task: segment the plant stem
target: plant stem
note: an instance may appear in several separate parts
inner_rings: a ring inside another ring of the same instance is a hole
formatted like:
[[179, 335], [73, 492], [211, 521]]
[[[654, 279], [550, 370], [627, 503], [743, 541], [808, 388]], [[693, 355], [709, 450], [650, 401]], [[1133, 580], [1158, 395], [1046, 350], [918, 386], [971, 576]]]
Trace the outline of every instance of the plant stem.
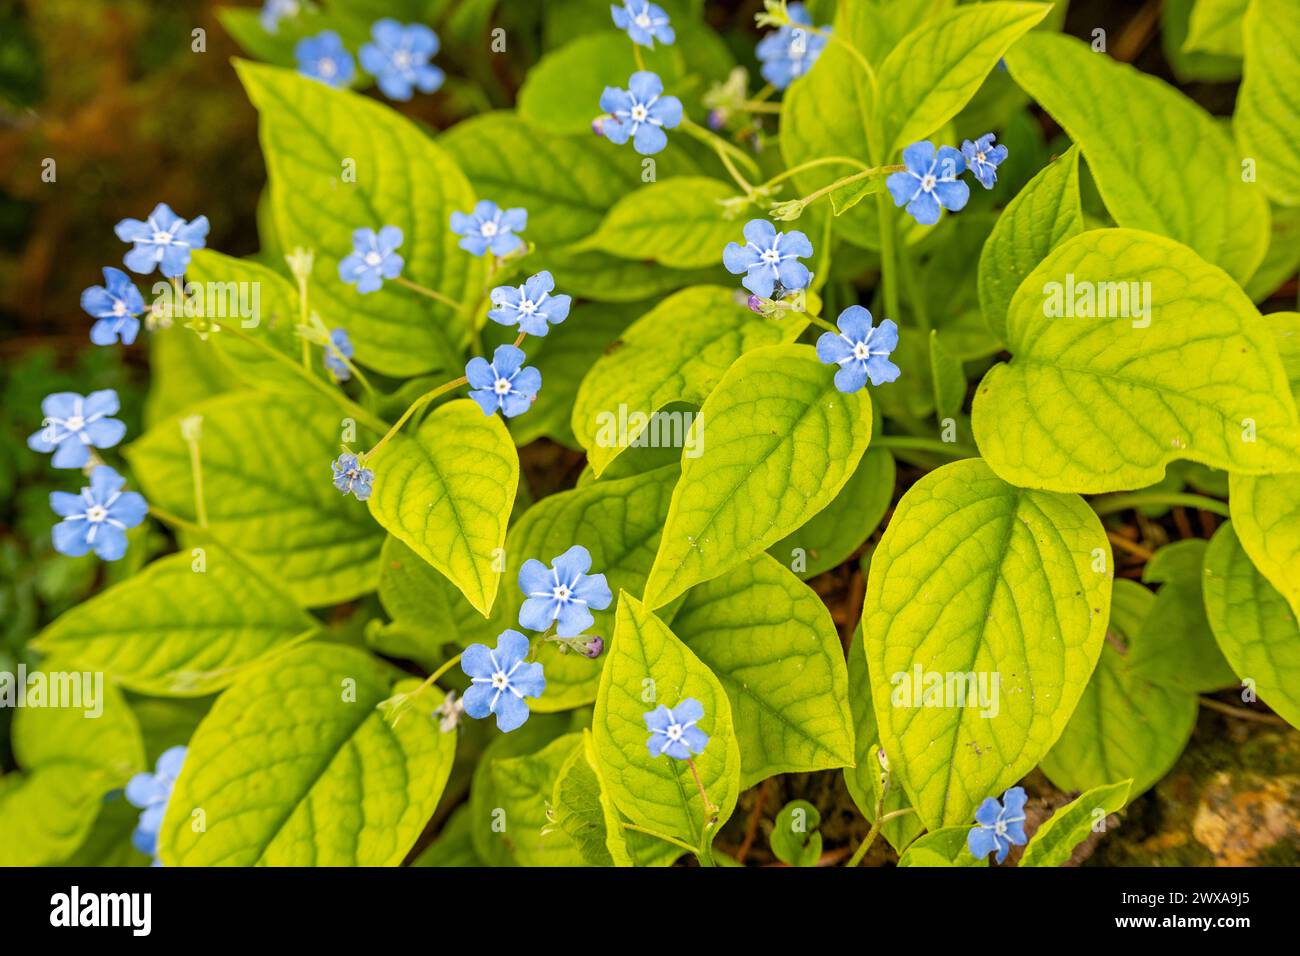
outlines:
[[932, 439], [910, 436], [881, 435], [872, 439], [869, 447], [896, 450], [931, 452], [954, 458], [974, 458], [979, 457], [978, 449], [959, 443], [951, 443]]
[[696, 848], [683, 841], [669, 835], [661, 833], [652, 829], [626, 822], [621, 822], [621, 826], [625, 829], [630, 831], [642, 833], [656, 838], [676, 846], [692, 854], [696, 853]]
[[876, 76], [873, 68], [858, 49], [842, 37], [811, 26], [801, 27], [808, 32], [822, 37], [833, 43], [837, 44], [851, 54], [867, 76], [873, 90], [875, 90], [876, 82]]
[[393, 281], [405, 288], [423, 295], [451, 308], [458, 311], [464, 307], [461, 303], [444, 294], [411, 281], [402, 276], [398, 276]]
[[462, 376], [435, 388], [417, 398], [374, 446], [360, 457], [365, 460], [371, 459], [401, 428], [417, 411], [441, 395], [455, 388], [467, 383], [467, 378]]
[[642, 53], [639, 45], [633, 42], [633, 50], [635, 63], [638, 71], [645, 71], [646, 67]]
[[1227, 518], [1230, 516], [1228, 505], [1220, 500], [1196, 494], [1164, 492], [1135, 492], [1133, 493], [1115, 494], [1093, 499], [1091, 503], [1094, 510], [1099, 516], [1103, 516], [1130, 509], [1156, 506], [1180, 506], [1202, 510]]
[[756, 178], [760, 173], [759, 167], [744, 151], [683, 116], [680, 128], [701, 142], [713, 149], [729, 173], [748, 198], [753, 196], [754, 188], [750, 182], [744, 178], [727, 156], [731, 156], [744, 165], [748, 173]]
[[882, 292], [885, 305], [886, 318], [892, 318], [897, 321], [900, 317], [898, 293], [896, 285], [894, 246], [895, 238], [895, 224], [893, 215], [886, 199], [885, 193], [876, 193], [881, 251], [881, 276]]
[[408, 695], [410, 697], [415, 697], [431, 686], [441, 677], [459, 662], [462, 656], [463, 652], [457, 654], [441, 665], [429, 675], [421, 685]]
[[867, 170], [871, 169], [866, 164], [850, 157], [838, 156], [829, 156], [806, 161], [790, 168], [757, 187], [761, 191], [778, 184], [788, 178], [806, 170], [832, 164], [857, 166], [861, 170]]
[[204, 491], [202, 467], [199, 440], [182, 424], [182, 433], [189, 448], [194, 490], [196, 520], [201, 528], [206, 528], [208, 524]]
[[208, 529], [173, 514], [152, 504], [148, 504], [148, 513], [160, 521], [177, 529], [200, 535], [210, 536]]
[[1244, 708], [1235, 707], [1207, 697], [1203, 696], [1199, 698], [1199, 703], [1206, 708], [1237, 718], [1284, 726], [1289, 726], [1285, 720], [1272, 714], [1261, 713]]
[[897, 259], [900, 275], [910, 304], [918, 326], [928, 341], [932, 328], [923, 296], [918, 288], [911, 258], [905, 246], [898, 250], [899, 254]]
[[892, 779], [892, 773], [886, 769], [883, 776], [881, 791], [876, 802], [873, 824], [867, 836], [845, 865], [851, 868], [858, 866], [874, 842], [887, 818], [884, 812], [884, 803], [889, 792]]

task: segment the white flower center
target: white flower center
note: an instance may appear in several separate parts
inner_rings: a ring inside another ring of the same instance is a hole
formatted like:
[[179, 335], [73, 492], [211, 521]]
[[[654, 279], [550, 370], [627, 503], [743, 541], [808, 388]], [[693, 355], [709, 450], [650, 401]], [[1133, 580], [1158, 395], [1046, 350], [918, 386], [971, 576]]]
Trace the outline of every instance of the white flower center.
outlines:
[[119, 300], [114, 303], [113, 312], [114, 316], [124, 316], [127, 311], [126, 305], [123, 301]]
[[985, 152], [981, 151], [976, 153], [976, 162], [981, 163], [986, 162], [986, 156]]
[[497, 378], [493, 387], [496, 394], [501, 395], [509, 394], [511, 390], [511, 384], [509, 380], [504, 378]]
[[927, 192], [933, 191], [937, 181], [936, 177], [932, 174], [928, 174], [921, 179], [921, 189]]
[[571, 591], [567, 585], [557, 585], [553, 590], [553, 597], [562, 603], [567, 603], [571, 596]]
[[666, 731], [666, 735], [670, 741], [676, 742], [681, 740], [684, 732], [683, 727], [677, 723], [669, 725]]
[[364, 261], [367, 265], [372, 267], [380, 265], [382, 262], [382, 257], [377, 251], [370, 251], [364, 256]]
[[403, 70], [409, 67], [412, 61], [411, 54], [405, 50], [399, 50], [393, 54], [392, 60], [394, 65], [399, 69]]
[[526, 298], [522, 298], [517, 308], [519, 312], [525, 315], [531, 315], [535, 313], [538, 307], [538, 303]]
[[337, 71], [336, 65], [333, 59], [327, 58], [319, 60], [318, 67], [319, 73], [324, 77], [331, 77], [335, 75]]
[[865, 360], [870, 356], [870, 351], [865, 342], [859, 342], [854, 345], [853, 352], [854, 358], [860, 360]]
[[497, 670], [491, 677], [491, 683], [494, 689], [501, 691], [507, 689], [509, 685], [508, 678], [505, 672], [501, 670]]
[[638, 27], [645, 29], [649, 28], [651, 24], [651, 20], [648, 13], [644, 12], [636, 16], [634, 21]]
[[101, 505], [96, 504], [88, 507], [86, 511], [86, 519], [92, 523], [100, 523], [106, 520], [108, 516], [108, 512], [106, 508]]
[[995, 824], [994, 831], [998, 836], [1007, 836], [1007, 827], [1006, 823], [1000, 820]]
[[498, 227], [496, 222], [490, 221], [482, 224], [481, 229], [481, 234], [483, 237], [490, 238], [494, 237], [498, 231]]
[[66, 419], [64, 423], [69, 432], [78, 432], [84, 427], [86, 423], [83, 417], [75, 415]]
[[648, 113], [646, 107], [642, 104], [637, 103], [633, 106], [630, 112], [632, 120], [637, 123], [641, 123], [647, 121]]
[[780, 253], [774, 249], [768, 249], [761, 252], [761, 257], [764, 262], [771, 265], [777, 264], [780, 260]]
[[161, 231], [156, 231], [152, 240], [156, 243], [165, 245], [171, 243], [173, 239], [171, 232]]

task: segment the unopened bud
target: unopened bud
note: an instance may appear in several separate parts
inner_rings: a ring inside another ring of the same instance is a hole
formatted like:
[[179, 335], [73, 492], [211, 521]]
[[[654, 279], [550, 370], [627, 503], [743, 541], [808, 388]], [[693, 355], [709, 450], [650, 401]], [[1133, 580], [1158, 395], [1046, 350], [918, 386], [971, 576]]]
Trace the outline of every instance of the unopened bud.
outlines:
[[584, 654], [589, 658], [595, 659], [603, 653], [604, 647], [604, 642], [602, 638], [598, 636], [594, 636], [585, 644]]

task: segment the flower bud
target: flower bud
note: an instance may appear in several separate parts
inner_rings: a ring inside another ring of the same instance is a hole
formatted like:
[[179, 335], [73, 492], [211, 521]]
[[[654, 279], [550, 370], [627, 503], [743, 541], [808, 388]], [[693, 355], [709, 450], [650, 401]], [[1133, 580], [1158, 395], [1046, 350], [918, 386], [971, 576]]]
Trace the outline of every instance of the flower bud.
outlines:
[[598, 657], [603, 653], [604, 647], [604, 642], [602, 638], [598, 636], [594, 636], [586, 643], [584, 653], [586, 657], [594, 659]]

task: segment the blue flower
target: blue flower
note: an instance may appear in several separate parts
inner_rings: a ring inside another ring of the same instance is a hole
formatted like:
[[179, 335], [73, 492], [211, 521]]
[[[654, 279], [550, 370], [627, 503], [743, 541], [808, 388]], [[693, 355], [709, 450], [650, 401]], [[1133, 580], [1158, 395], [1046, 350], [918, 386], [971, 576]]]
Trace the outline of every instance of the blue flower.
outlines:
[[345, 382], [351, 378], [351, 371], [343, 358], [351, 359], [355, 351], [345, 330], [341, 328], [334, 328], [329, 335], [334, 348], [327, 347], [324, 351], [324, 366], [330, 371], [337, 382]]
[[114, 233], [124, 242], [134, 243], [134, 247], [123, 257], [127, 267], [138, 274], [148, 274], [158, 267], [161, 274], [169, 278], [183, 275], [189, 263], [192, 250], [204, 248], [209, 226], [206, 216], [200, 216], [188, 222], [175, 214], [166, 203], [158, 203], [146, 222], [128, 218], [117, 222]]
[[508, 419], [529, 410], [542, 384], [541, 374], [536, 368], [523, 366], [526, 356], [522, 350], [512, 345], [501, 345], [495, 350], [491, 364], [484, 357], [474, 357], [464, 369], [471, 388], [470, 397], [480, 405], [486, 415], [491, 415], [499, 408]]
[[635, 151], [643, 155], [652, 155], [664, 149], [668, 140], [663, 130], [676, 128], [682, 119], [682, 105], [678, 97], [662, 96], [663, 84], [658, 75], [648, 71], [639, 71], [631, 75], [627, 91], [610, 86], [605, 88], [600, 99], [600, 107], [612, 116], [601, 124], [602, 134], [615, 144], [621, 145], [632, 139]]
[[1001, 864], [1008, 855], [1011, 845], [1024, 845], [1027, 841], [1024, 825], [1026, 818], [1023, 810], [1027, 799], [1023, 787], [1012, 787], [1003, 794], [1002, 804], [995, 798], [987, 797], [975, 812], [977, 824], [968, 834], [968, 848], [977, 859], [983, 859], [996, 849], [996, 861]]
[[296, 18], [301, 9], [301, 0], [265, 0], [259, 15], [259, 20], [264, 30], [269, 33], [274, 34], [278, 32], [280, 20]]
[[520, 569], [519, 584], [526, 597], [519, 614], [519, 625], [534, 631], [546, 631], [553, 621], [558, 621], [557, 634], [562, 637], [576, 637], [593, 624], [594, 619], [589, 609], [604, 610], [613, 601], [604, 574], [588, 575], [592, 560], [586, 548], [575, 544], [563, 554], [553, 559], [550, 570], [537, 559], [528, 559]]
[[90, 459], [90, 448], [112, 448], [125, 436], [126, 428], [123, 422], [112, 417], [120, 408], [117, 392], [110, 389], [93, 392], [84, 397], [76, 393], [64, 392], [50, 394], [42, 400], [43, 427], [28, 438], [28, 448], [41, 453], [55, 452], [51, 464], [56, 468], [83, 468]]
[[483, 644], [475, 643], [466, 648], [460, 662], [463, 672], [471, 678], [471, 685], [463, 697], [465, 712], [478, 720], [495, 713], [498, 730], [509, 732], [523, 725], [529, 717], [529, 709], [523, 698], [540, 697], [546, 687], [541, 663], [524, 663], [531, 647], [529, 639], [514, 629], [506, 629], [500, 634], [495, 651]]
[[545, 270], [530, 277], [519, 287], [499, 286], [491, 291], [490, 300], [495, 307], [488, 312], [488, 317], [503, 325], [516, 326], [524, 333], [541, 337], [548, 333], [548, 324], [556, 325], [562, 323], [568, 315], [572, 297], [566, 294], [550, 296], [555, 284], [551, 273]]
[[333, 484], [344, 495], [351, 493], [359, 500], [364, 501], [371, 497], [374, 474], [372, 470], [363, 466], [355, 454], [345, 453], [332, 462]]
[[784, 90], [796, 79], [810, 70], [828, 42], [827, 37], [800, 27], [812, 26], [812, 19], [802, 3], [793, 3], [788, 8], [789, 15], [796, 25], [784, 25], [774, 32], [766, 35], [759, 43], [755, 53], [762, 63], [761, 75], [778, 90]]
[[53, 528], [53, 543], [56, 550], [71, 557], [80, 557], [92, 551], [103, 560], [115, 561], [123, 557], [127, 548], [126, 530], [141, 524], [147, 512], [147, 504], [139, 493], [121, 491], [126, 480], [109, 466], [99, 465], [90, 473], [90, 486], [82, 489], [78, 495], [57, 491], [50, 493], [50, 502], [53, 512], [65, 519]]
[[823, 363], [841, 365], [835, 376], [835, 384], [838, 390], [845, 393], [855, 392], [863, 388], [869, 377], [873, 386], [895, 381], [900, 375], [900, 369], [887, 358], [898, 345], [898, 328], [892, 320], [885, 319], [877, 329], [872, 327], [873, 319], [871, 313], [861, 306], [853, 305], [843, 311], [836, 322], [841, 333], [824, 332], [819, 338], [816, 345], [817, 355]]
[[459, 247], [475, 255], [483, 255], [489, 248], [496, 257], [505, 256], [519, 248], [524, 242], [515, 233], [524, 230], [527, 224], [527, 211], [522, 208], [512, 208], [504, 211], [491, 201], [485, 200], [478, 202], [472, 214], [453, 212], [450, 221], [452, 231], [461, 237]]
[[165, 751], [157, 760], [154, 773], [144, 772], [134, 775], [126, 785], [125, 796], [127, 802], [143, 811], [132, 835], [132, 842], [135, 848], [142, 853], [157, 858], [157, 841], [160, 827], [170, 798], [182, 769], [187, 752], [187, 746], [176, 746]]
[[647, 728], [650, 732], [647, 745], [650, 755], [656, 757], [665, 754], [679, 760], [688, 760], [692, 754], [702, 753], [710, 738], [696, 725], [705, 713], [699, 701], [693, 698], [687, 698], [671, 709], [663, 705], [643, 715]]
[[354, 251], [339, 261], [338, 271], [342, 281], [356, 284], [358, 293], [369, 293], [380, 289], [384, 279], [393, 279], [399, 276], [404, 264], [404, 259], [393, 251], [405, 241], [402, 230], [394, 226], [385, 226], [377, 232], [368, 228], [359, 228], [353, 232]]
[[907, 210], [921, 225], [932, 225], [938, 221], [941, 208], [954, 212], [963, 209], [969, 198], [969, 186], [957, 178], [965, 169], [965, 161], [961, 153], [953, 147], [943, 146], [936, 150], [931, 142], [923, 141], [908, 146], [902, 154], [907, 171], [892, 173], [885, 182], [897, 206], [907, 205]]
[[747, 273], [741, 285], [763, 298], [780, 298], [787, 292], [806, 288], [810, 279], [809, 269], [796, 260], [813, 255], [813, 247], [804, 233], [798, 230], [780, 234], [768, 220], [755, 219], [749, 221], [742, 230], [747, 244], [728, 243], [723, 252], [724, 266], [733, 274]]
[[377, 20], [372, 26], [371, 33], [374, 42], [363, 45], [358, 53], [361, 66], [375, 77], [381, 91], [390, 99], [403, 101], [411, 100], [414, 88], [429, 94], [441, 87], [445, 78], [444, 72], [429, 62], [439, 49], [439, 39], [432, 29], [422, 24], [403, 25], [391, 18]]
[[973, 142], [969, 140], [963, 142], [961, 151], [967, 166], [986, 189], [992, 189], [997, 181], [997, 167], [1008, 157], [1008, 148], [1004, 145], [994, 145], [995, 137], [994, 133], [988, 133]]
[[611, 11], [614, 23], [619, 28], [626, 31], [633, 43], [653, 49], [655, 39], [668, 46], [675, 42], [675, 34], [670, 24], [669, 17], [662, 8], [645, 0], [623, 0], [623, 6], [611, 5]]
[[332, 87], [345, 87], [350, 83], [355, 73], [355, 65], [352, 57], [345, 47], [338, 33], [332, 30], [326, 30], [315, 36], [302, 38], [295, 46], [294, 54], [300, 74], [320, 81]]
[[81, 294], [81, 308], [97, 320], [91, 328], [90, 339], [95, 345], [106, 346], [120, 341], [124, 345], [132, 345], [138, 333], [140, 325], [138, 317], [144, 310], [144, 301], [139, 291], [126, 273], [113, 267], [107, 267], [103, 269], [105, 285], [88, 287]]

